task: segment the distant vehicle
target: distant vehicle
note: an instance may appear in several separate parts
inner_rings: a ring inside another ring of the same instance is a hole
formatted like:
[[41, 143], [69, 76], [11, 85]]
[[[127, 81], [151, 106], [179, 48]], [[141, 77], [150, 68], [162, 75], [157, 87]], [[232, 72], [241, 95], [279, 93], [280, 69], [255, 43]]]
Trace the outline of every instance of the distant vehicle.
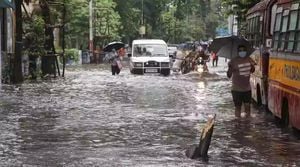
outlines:
[[178, 45], [172, 44], [168, 44], [168, 51], [169, 57], [170, 57], [174, 60], [176, 58], [177, 46]]
[[170, 74], [171, 63], [170, 60], [169, 56], [166, 42], [162, 40], [158, 39], [141, 39], [137, 40], [132, 41], [132, 48], [131, 55], [129, 55], [130, 59], [129, 63], [130, 65], [130, 72], [133, 74], [156, 73], [160, 73], [166, 76]]
[[128, 56], [129, 55], [130, 55], [132, 51], [131, 47], [127, 44], [125, 46], [126, 54], [127, 58]]

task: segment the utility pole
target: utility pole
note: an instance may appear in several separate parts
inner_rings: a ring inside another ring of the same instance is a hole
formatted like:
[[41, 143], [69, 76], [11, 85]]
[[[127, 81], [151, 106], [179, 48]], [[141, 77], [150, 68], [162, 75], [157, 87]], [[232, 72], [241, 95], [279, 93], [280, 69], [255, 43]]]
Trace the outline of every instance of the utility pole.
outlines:
[[144, 20], [144, 0], [142, 0], [142, 4], [141, 9], [142, 7], [141, 12], [141, 26], [139, 32], [141, 36], [141, 38], [143, 38], [145, 34], [146, 29], [145, 31]]
[[66, 64], [65, 60], [66, 62], [65, 57], [65, 26], [66, 22], [65, 24], [66, 11], [65, 0], [63, 2], [63, 16], [62, 20], [63, 24], [62, 29], [63, 33], [62, 31], [62, 41], [63, 57], [63, 68], [62, 77], [66, 76], [65, 75], [65, 64]]
[[232, 36], [235, 35], [239, 35], [237, 33], [235, 34], [234, 30], [235, 28], [236, 22], [235, 24], [236, 20], [236, 14], [237, 16], [236, 11], [236, 9], [237, 5], [233, 4], [235, 5], [232, 5], [233, 14], [231, 16], [231, 34]]
[[142, 25], [144, 25], [144, 0], [142, 0]]
[[90, 0], [89, 3], [89, 43], [90, 57], [93, 57], [93, 51], [94, 50], [93, 46], [94, 48], [93, 43], [93, 0]]

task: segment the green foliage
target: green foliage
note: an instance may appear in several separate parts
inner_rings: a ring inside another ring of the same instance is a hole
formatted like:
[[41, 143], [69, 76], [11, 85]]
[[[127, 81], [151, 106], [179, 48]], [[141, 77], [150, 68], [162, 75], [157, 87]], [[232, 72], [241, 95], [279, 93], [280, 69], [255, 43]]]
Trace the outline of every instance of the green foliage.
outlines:
[[136, 38], [139, 38], [138, 29], [142, 24], [146, 25], [146, 38], [162, 38], [171, 43], [176, 43], [185, 41], [187, 39], [192, 40], [196, 40], [212, 38], [215, 36], [215, 30], [219, 24], [224, 24], [225, 20], [225, 16], [219, 13], [221, 6], [221, 0], [209, 0], [211, 1], [203, 0], [143, 0], [144, 4], [142, 7], [142, 0], [139, 1], [135, 0], [114, 0], [117, 4], [117, 10], [120, 14], [123, 27], [120, 32], [123, 36], [127, 37], [126, 41]]
[[72, 60], [76, 62], [80, 61], [79, 60], [79, 55], [80, 57], [79, 52], [79, 50], [75, 48], [70, 48], [72, 49], [66, 49], [65, 52], [65, 58], [68, 60]]
[[133, 0], [125, 0], [127, 1], [121, 0], [114, 0], [114, 1], [116, 4], [116, 10], [120, 16], [120, 21], [122, 25], [122, 26], [119, 30], [119, 34], [123, 41], [129, 41], [139, 36], [138, 33], [139, 28], [141, 24], [141, 8], [133, 7], [137, 5], [137, 1]]
[[[171, 43], [178, 43], [187, 40], [197, 40], [213, 38], [217, 27], [225, 24], [226, 19], [223, 14], [220, 13], [222, 6], [225, 0], [94, 0], [94, 37], [97, 45], [104, 45], [113, 40], [121, 40], [129, 44], [132, 40], [140, 37], [139, 30], [140, 26], [144, 24], [146, 27], [146, 31], [145, 38], [161, 38]], [[89, 35], [89, 0], [57, 0], [54, 2], [62, 3], [63, 1], [66, 6], [66, 16], [65, 27], [67, 48], [73, 48], [79, 46], [86, 48], [88, 47]], [[51, 8], [51, 16], [53, 21], [61, 22], [62, 14], [62, 7], [58, 5]], [[48, 0], [49, 2], [55, 0]]]
[[88, 36], [89, 32], [89, 17], [88, 2], [85, 0], [66, 0], [65, 5], [66, 5], [65, 32], [66, 46], [67, 48], [71, 47], [75, 47], [75, 45], [74, 45], [76, 41], [80, 41], [79, 45], [84, 45], [85, 48], [88, 44], [88, 40], [89, 40]]
[[[67, 9], [66, 14], [67, 12], [66, 21], [66, 38], [69, 39], [68, 47], [74, 47], [75, 42], [79, 41], [79, 45], [82, 45], [85, 49], [88, 45], [89, 35], [89, 5], [87, 0], [68, 0], [68, 3], [65, 3]], [[94, 13], [93, 22], [94, 27], [93, 31], [95, 37], [100, 37], [94, 39], [100, 39], [100, 44], [102, 39], [104, 41], [104, 37], [110, 40], [116, 40], [120, 39], [119, 29], [122, 28], [120, 22], [120, 18], [119, 14], [115, 10], [117, 4], [110, 0], [93, 0]]]
[[245, 18], [247, 11], [257, 3], [261, 1], [262, 0], [238, 0], [240, 1], [234, 0], [222, 0], [222, 5], [227, 9], [226, 11], [227, 15], [232, 14], [237, 15], [237, 19], [240, 23], [246, 20], [245, 19]]
[[27, 54], [33, 56], [40, 56], [45, 54], [44, 47], [45, 36], [44, 33], [44, 26], [45, 24], [41, 16], [35, 15], [31, 18], [24, 18], [23, 23], [24, 38], [24, 42], [25, 50], [24, 49], [25, 54]]

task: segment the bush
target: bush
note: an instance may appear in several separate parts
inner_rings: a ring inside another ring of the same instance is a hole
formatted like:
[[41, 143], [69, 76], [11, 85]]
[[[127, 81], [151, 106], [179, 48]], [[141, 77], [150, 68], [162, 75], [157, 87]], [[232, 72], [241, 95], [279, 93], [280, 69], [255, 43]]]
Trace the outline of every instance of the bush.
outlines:
[[79, 60], [79, 55], [80, 57], [79, 52], [79, 50], [74, 48], [70, 48], [72, 49], [65, 49], [65, 57], [67, 61], [70, 60], [75, 61], [73, 62], [78, 62]]

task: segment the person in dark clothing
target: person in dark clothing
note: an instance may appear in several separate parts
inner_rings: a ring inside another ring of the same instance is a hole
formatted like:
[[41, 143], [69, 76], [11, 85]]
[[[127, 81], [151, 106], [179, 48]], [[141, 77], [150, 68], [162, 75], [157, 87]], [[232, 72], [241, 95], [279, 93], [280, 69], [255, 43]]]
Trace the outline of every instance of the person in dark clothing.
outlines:
[[117, 66], [113, 66], [112, 64], [111, 68], [112, 74], [113, 75], [117, 74], [117, 76], [120, 72], [121, 71], [119, 67]]

